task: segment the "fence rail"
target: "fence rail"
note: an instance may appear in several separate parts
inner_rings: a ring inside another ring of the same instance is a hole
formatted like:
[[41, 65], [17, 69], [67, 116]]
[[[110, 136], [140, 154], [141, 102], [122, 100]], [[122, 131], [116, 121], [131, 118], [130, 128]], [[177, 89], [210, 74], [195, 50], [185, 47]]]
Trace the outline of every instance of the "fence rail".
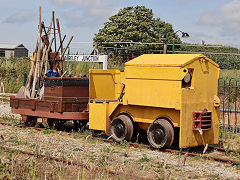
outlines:
[[223, 79], [219, 79], [218, 94], [219, 97], [221, 101], [220, 110], [220, 127], [225, 130], [228, 130], [234, 132], [240, 132], [240, 90], [239, 85], [240, 81], [236, 79], [232, 78], [228, 80]]

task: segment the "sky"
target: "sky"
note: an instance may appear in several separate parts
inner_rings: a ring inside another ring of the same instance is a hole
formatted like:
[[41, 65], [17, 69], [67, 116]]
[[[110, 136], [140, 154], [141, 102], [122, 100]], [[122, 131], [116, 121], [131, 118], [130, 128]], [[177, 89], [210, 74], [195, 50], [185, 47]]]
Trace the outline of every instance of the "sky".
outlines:
[[131, 6], [144, 6], [153, 10], [154, 17], [160, 17], [160, 19], [173, 25], [175, 31], [180, 30], [188, 33], [191, 37], [181, 40], [188, 43], [201, 43], [202, 39], [207, 44], [220, 44], [240, 48], [240, 38], [238, 38], [240, 31], [240, 0], [0, 0], [1, 4], [0, 9], [0, 43], [11, 43], [18, 44], [23, 43], [31, 52], [35, 47], [38, 34], [38, 8], [42, 5], [42, 19], [45, 23], [47, 27], [50, 22], [52, 11], [55, 11], [55, 17], [59, 17], [62, 37], [65, 33], [67, 36], [65, 42], [69, 40], [71, 35], [75, 35], [71, 47], [72, 51], [83, 53], [89, 53], [92, 49], [92, 39], [101, 27], [102, 28], [110, 16], [116, 14], [120, 8]]

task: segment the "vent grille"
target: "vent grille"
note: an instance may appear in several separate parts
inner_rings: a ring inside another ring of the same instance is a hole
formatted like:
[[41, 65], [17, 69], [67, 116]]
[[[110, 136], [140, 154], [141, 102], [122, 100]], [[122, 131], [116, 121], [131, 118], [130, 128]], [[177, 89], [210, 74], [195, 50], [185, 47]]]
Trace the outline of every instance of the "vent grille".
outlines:
[[213, 114], [209, 111], [205, 110], [201, 112], [193, 112], [193, 130], [206, 130], [211, 129], [212, 115]]

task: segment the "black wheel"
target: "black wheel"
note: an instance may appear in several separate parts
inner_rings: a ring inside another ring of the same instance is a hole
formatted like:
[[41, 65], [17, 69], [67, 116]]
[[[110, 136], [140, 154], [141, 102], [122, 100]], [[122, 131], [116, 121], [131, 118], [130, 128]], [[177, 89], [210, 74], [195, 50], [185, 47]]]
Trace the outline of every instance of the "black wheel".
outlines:
[[25, 121], [24, 124], [29, 127], [35, 127], [37, 123], [37, 117], [31, 116], [25, 116], [23, 117], [22, 115], [23, 120]]
[[147, 135], [149, 143], [155, 148], [159, 149], [160, 148], [166, 148], [171, 147], [172, 143], [173, 145], [174, 135], [174, 130], [171, 124], [171, 123], [164, 119], [158, 119], [151, 124], [150, 125], [147, 132]]
[[59, 127], [61, 128], [64, 124], [66, 121], [67, 120], [59, 120]]
[[74, 124], [74, 127], [75, 131], [79, 131], [80, 129], [80, 131], [86, 129], [86, 126], [88, 121], [78, 120], [73, 120]]
[[132, 121], [128, 116], [124, 115], [120, 115], [118, 116], [112, 120], [110, 127], [110, 132], [111, 136], [115, 141], [119, 142], [123, 140], [131, 140], [131, 139], [133, 135], [133, 125]]
[[47, 121], [47, 123], [51, 130], [52, 129], [58, 130], [60, 127], [60, 125], [59, 120], [51, 118], [48, 118]]

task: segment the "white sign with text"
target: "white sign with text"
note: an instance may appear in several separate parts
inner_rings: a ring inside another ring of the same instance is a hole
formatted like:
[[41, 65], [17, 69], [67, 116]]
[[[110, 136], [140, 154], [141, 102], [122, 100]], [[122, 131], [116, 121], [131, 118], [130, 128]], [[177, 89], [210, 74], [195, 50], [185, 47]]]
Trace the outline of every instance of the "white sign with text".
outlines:
[[[107, 55], [68, 55], [68, 57], [69, 61], [84, 62], [96, 62], [103, 63], [103, 70], [106, 70], [107, 68], [108, 63], [107, 60]], [[65, 53], [65, 59], [67, 59], [67, 55]]]

